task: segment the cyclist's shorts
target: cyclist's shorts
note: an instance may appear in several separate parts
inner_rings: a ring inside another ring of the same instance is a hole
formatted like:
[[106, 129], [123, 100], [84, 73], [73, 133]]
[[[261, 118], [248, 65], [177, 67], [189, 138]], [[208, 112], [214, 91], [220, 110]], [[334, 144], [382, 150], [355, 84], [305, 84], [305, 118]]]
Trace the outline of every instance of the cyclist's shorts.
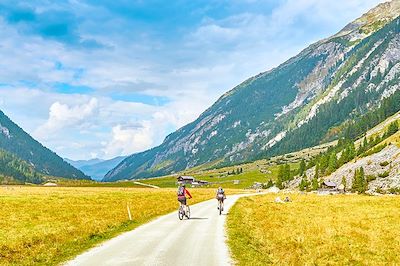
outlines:
[[186, 205], [186, 201], [187, 203], [186, 198], [187, 197], [178, 197], [178, 200], [181, 204]]
[[218, 194], [217, 197], [217, 199], [223, 201], [224, 199], [224, 195], [222, 194]]

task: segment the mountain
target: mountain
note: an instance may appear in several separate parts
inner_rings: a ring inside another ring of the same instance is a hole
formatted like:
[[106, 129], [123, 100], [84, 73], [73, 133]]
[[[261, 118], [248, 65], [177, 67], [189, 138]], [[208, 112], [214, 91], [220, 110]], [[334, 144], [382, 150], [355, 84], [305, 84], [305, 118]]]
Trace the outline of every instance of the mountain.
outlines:
[[129, 156], [105, 176], [105, 181], [146, 177], [168, 174], [206, 163], [211, 167], [228, 165], [289, 152], [312, 146], [338, 138], [346, 124], [362, 115], [367, 111], [378, 107], [383, 99], [390, 97], [399, 88], [400, 66], [400, 37], [399, 30], [400, 0], [396, 0], [379, 5], [345, 27], [338, 34], [313, 44], [294, 57], [274, 69], [250, 78], [226, 93], [197, 119], [168, 136], [161, 145], [152, 149]]
[[93, 159], [85, 161], [86, 160], [72, 161], [74, 160], [64, 159], [72, 165], [80, 170], [93, 179], [97, 181], [100, 181], [105, 175], [109, 171], [114, 168], [122, 161], [127, 157], [125, 156], [120, 156], [115, 158], [107, 160], [97, 159]]
[[[12, 158], [15, 163], [13, 168], [26, 168], [28, 164], [32, 171], [38, 172], [44, 175], [74, 179], [91, 179], [82, 172], [66, 162], [56, 154], [35, 140], [7, 117], [1, 110], [0, 113], [0, 150], [7, 152], [7, 156], [12, 155]], [[0, 174], [4, 174], [3, 172], [4, 168], [0, 168]]]
[[103, 162], [104, 160], [96, 158], [95, 159], [85, 160], [73, 160], [66, 158], [64, 158], [64, 160], [73, 166], [79, 169], [80, 168], [86, 166], [95, 165], [95, 164]]

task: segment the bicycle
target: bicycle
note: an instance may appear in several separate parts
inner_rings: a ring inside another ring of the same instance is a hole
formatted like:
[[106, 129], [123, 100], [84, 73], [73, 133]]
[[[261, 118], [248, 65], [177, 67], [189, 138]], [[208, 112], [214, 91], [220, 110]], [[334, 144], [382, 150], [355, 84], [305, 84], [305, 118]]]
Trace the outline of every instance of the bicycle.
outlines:
[[190, 209], [188, 205], [185, 205], [187, 206], [181, 204], [178, 210], [178, 216], [180, 220], [183, 220], [184, 216], [185, 217], [188, 219], [190, 219]]
[[218, 209], [219, 211], [219, 215], [221, 215], [223, 210], [223, 206], [222, 199], [217, 200], [219, 201], [219, 205]]

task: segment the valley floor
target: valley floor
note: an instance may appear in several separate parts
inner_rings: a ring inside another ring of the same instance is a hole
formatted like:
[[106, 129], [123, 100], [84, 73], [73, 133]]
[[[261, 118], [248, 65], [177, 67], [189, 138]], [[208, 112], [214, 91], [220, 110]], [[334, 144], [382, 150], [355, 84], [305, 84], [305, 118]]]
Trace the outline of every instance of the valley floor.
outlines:
[[[55, 265], [73, 257], [103, 241], [111, 238], [122, 232], [131, 230], [142, 224], [146, 223], [158, 216], [166, 214], [177, 209], [178, 205], [176, 198], [176, 189], [117, 188], [57, 187], [0, 186], [0, 265]], [[190, 189], [194, 198], [189, 202], [192, 204], [209, 199], [214, 197], [215, 189]], [[132, 216], [132, 221], [128, 220], [127, 204], [129, 204]]]
[[278, 195], [269, 194], [259, 196], [240, 199], [231, 210], [227, 224], [229, 238], [228, 242], [234, 258], [238, 265], [389, 265], [395, 265], [400, 264], [400, 196], [384, 196], [376, 197], [356, 195], [321, 196], [310, 194], [292, 194], [288, 195], [294, 201], [287, 203], [275, 203], [274, 200]]

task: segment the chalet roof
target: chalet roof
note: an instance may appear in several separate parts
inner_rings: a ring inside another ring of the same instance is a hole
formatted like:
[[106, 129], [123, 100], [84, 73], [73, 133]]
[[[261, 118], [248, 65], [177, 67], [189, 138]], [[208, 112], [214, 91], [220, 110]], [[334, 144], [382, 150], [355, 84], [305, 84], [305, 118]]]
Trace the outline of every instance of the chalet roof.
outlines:
[[192, 176], [179, 176], [178, 179], [189, 180], [193, 180], [196, 179]]
[[331, 187], [337, 187], [337, 184], [335, 182], [329, 181], [325, 181], [322, 183], [326, 186]]

